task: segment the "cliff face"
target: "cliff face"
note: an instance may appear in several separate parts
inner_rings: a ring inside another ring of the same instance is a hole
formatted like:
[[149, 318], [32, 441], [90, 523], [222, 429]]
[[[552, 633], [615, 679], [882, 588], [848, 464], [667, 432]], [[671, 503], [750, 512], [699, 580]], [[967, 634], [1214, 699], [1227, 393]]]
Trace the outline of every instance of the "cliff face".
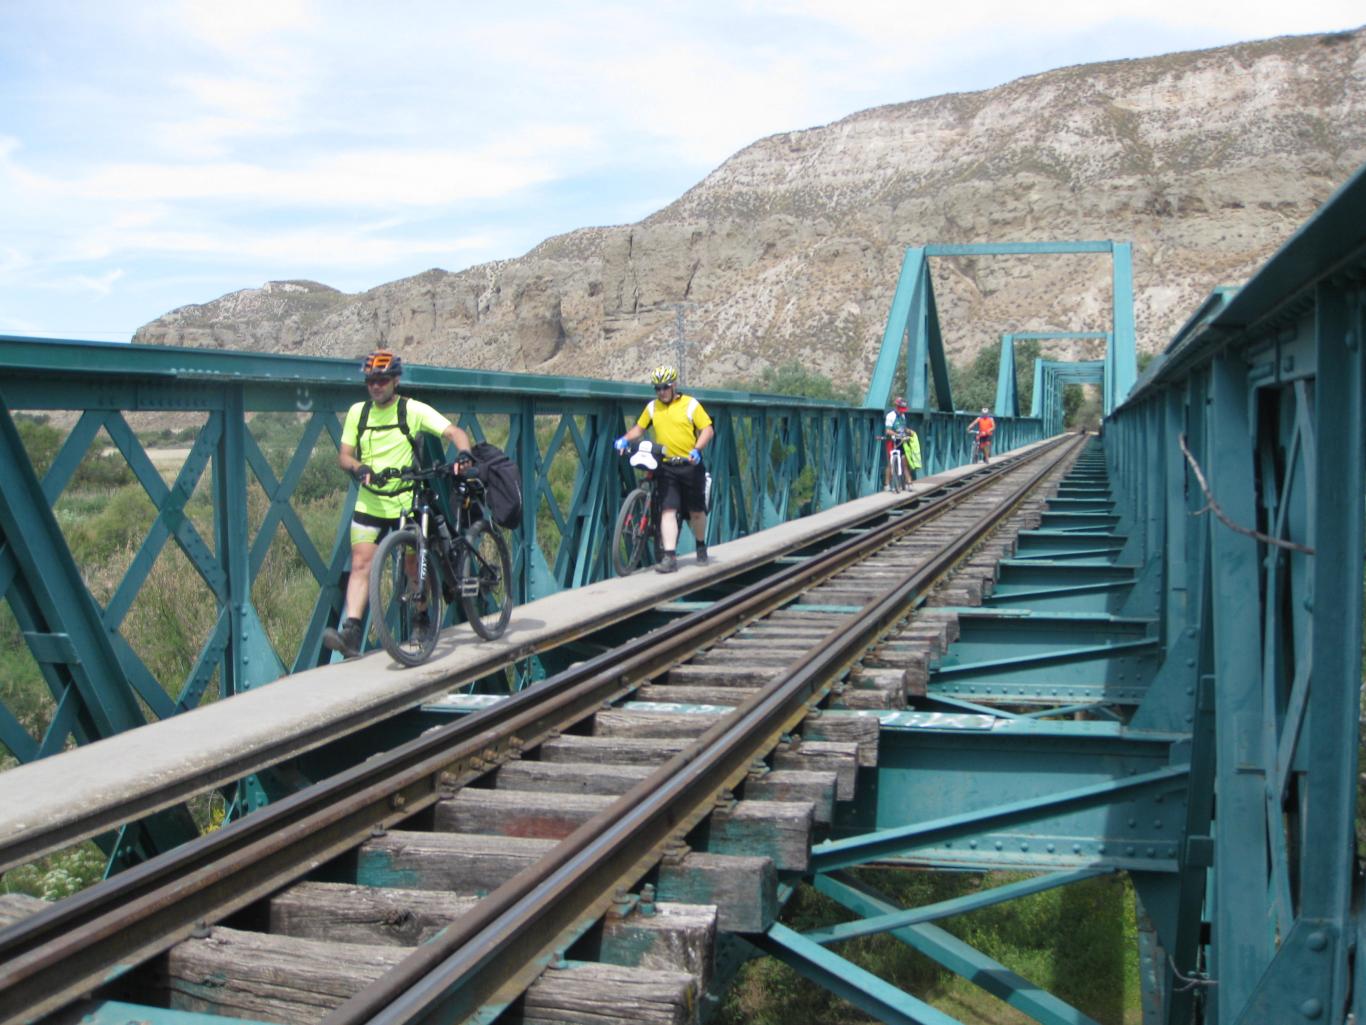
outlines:
[[[452, 272], [433, 270], [352, 296], [309, 282], [275, 283], [173, 311], [137, 331], [136, 342], [227, 347], [351, 357], [383, 342], [415, 362], [631, 379], [675, 355], [676, 318], [682, 313], [688, 339], [687, 380], [715, 385], [794, 358], [838, 378], [865, 381], [875, 358], [906, 246], [934, 243], [1111, 239], [1133, 241], [1139, 348], [1160, 349], [1213, 286], [1242, 281], [1366, 159], [1366, 28], [1349, 33], [1282, 38], [1205, 51], [1060, 69], [978, 93], [950, 95], [863, 111], [827, 126], [768, 137], [739, 152], [671, 205], [635, 225], [584, 229], [549, 239], [522, 257]], [[1108, 328], [1110, 261], [1096, 256], [942, 258], [932, 268], [950, 356], [963, 357], [1011, 330], [1097, 331]]]

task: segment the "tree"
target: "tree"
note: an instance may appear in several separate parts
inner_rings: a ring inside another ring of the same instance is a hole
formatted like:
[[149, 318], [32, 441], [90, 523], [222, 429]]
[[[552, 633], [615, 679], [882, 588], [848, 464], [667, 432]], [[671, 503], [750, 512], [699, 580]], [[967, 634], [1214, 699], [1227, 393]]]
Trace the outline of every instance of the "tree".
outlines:
[[826, 376], [794, 360], [775, 367], [765, 367], [758, 378], [740, 379], [725, 386], [733, 389], [802, 396], [854, 404], [861, 403], [863, 395], [862, 390], [852, 383], [838, 386]]

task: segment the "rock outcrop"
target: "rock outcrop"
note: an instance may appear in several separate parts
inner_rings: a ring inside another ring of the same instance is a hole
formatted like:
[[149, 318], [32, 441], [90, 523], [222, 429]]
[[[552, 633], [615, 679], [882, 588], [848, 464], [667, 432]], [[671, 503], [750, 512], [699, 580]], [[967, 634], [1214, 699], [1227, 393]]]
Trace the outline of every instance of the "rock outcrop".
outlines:
[[[1242, 281], [1366, 160], [1366, 28], [1347, 33], [1282, 38], [1210, 50], [1060, 69], [976, 93], [948, 95], [863, 111], [823, 127], [774, 135], [740, 151], [675, 202], [635, 225], [584, 229], [549, 239], [522, 257], [452, 272], [436, 269], [351, 296], [312, 282], [276, 282], [173, 311], [138, 330], [134, 341], [351, 356], [384, 342], [414, 362], [632, 379], [648, 366], [673, 358], [679, 313], [686, 327], [688, 380], [714, 386], [794, 358], [839, 378], [865, 380], [875, 358], [906, 246], [931, 243], [1105, 239], [1132, 240], [1140, 349], [1159, 349], [1213, 286]], [[1097, 331], [1108, 327], [1109, 261], [1095, 256], [945, 258], [934, 262], [935, 287], [949, 354], [960, 359], [1009, 330]]]

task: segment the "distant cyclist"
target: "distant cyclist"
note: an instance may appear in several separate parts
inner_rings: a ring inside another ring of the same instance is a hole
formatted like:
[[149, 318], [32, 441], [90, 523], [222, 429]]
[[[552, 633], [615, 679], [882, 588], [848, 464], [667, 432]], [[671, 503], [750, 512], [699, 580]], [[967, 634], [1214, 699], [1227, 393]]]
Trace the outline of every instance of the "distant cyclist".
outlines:
[[636, 424], [614, 443], [617, 452], [624, 452], [653, 424], [655, 438], [662, 450], [662, 461], [656, 477], [663, 513], [659, 523], [663, 552], [655, 570], [661, 573], [671, 573], [677, 570], [676, 547], [680, 528], [679, 515], [687, 515], [696, 543], [696, 559], [699, 564], [707, 564], [706, 525], [707, 506], [706, 473], [702, 461], [702, 453], [714, 436], [713, 422], [697, 399], [678, 393], [678, 372], [673, 366], [663, 365], [655, 368], [650, 378], [657, 397], [647, 404]]
[[910, 426], [907, 413], [908, 405], [904, 397], [898, 396], [894, 400], [892, 409], [885, 415], [884, 441], [887, 460], [885, 470], [885, 487], [891, 491], [891, 454], [898, 435], [902, 435], [902, 449], [907, 480], [915, 480], [915, 471], [921, 467], [921, 454], [918, 436]]
[[323, 644], [351, 659], [359, 654], [362, 641], [362, 620], [367, 604], [370, 565], [382, 536], [397, 528], [411, 484], [372, 485], [372, 478], [383, 470], [411, 468], [417, 459], [418, 432], [430, 433], [455, 444], [459, 461], [469, 458], [470, 440], [466, 433], [431, 406], [396, 394], [398, 379], [402, 372], [402, 359], [389, 350], [379, 349], [369, 354], [360, 366], [370, 398], [351, 406], [343, 425], [338, 464], [361, 485], [350, 527], [351, 565], [345, 600], [345, 618], [340, 630], [329, 628], [324, 631]]
[[984, 462], [989, 462], [992, 438], [996, 426], [988, 407], [982, 407], [980, 416], [971, 423], [968, 428], [969, 433], [976, 433], [977, 437], [976, 443], [977, 449], [982, 455]]

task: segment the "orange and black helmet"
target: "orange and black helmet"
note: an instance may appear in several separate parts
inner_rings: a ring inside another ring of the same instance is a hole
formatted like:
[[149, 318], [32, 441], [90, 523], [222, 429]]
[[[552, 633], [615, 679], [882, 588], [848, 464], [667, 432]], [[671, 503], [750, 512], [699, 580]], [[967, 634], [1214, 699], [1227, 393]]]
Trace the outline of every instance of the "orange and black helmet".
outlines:
[[388, 349], [378, 349], [366, 356], [362, 364], [361, 372], [367, 379], [376, 378], [396, 378], [402, 374], [402, 361], [400, 357]]

